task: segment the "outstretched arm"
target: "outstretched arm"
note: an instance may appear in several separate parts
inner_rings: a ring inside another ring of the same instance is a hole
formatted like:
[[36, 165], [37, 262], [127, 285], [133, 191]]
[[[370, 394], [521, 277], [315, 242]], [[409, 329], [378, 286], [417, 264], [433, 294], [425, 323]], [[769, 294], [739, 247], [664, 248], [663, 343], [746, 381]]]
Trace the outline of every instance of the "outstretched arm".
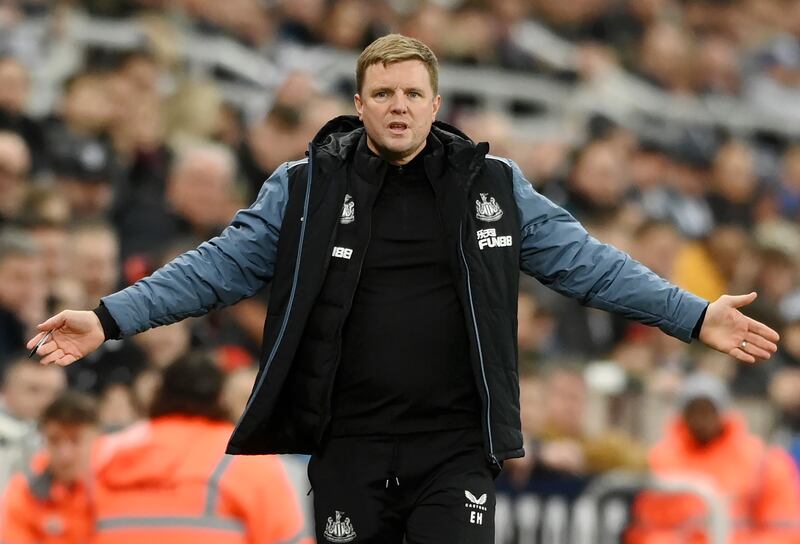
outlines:
[[755, 293], [738, 297], [723, 296], [712, 304], [668, 282], [625, 253], [595, 239], [566, 211], [535, 191], [513, 161], [507, 161], [513, 172], [514, 193], [521, 220], [521, 269], [560, 293], [577, 299], [583, 304], [617, 313], [627, 318], [658, 327], [668, 334], [687, 342], [693, 338], [692, 333], [705, 312], [698, 338], [709, 346], [746, 362], [768, 358], [776, 349], [777, 333], [768, 327], [743, 315], [738, 308], [755, 300]]
[[[239, 211], [222, 234], [179, 256], [150, 276], [123, 290], [103, 298], [102, 303], [116, 325], [120, 336], [129, 336], [158, 325], [170, 324], [190, 316], [202, 315], [214, 308], [232, 304], [254, 293], [273, 277], [278, 240], [288, 196], [288, 172], [293, 163], [281, 165], [264, 184], [255, 202], [249, 208]], [[31, 350], [47, 332], [52, 331], [52, 336], [36, 351], [44, 357], [43, 363], [69, 364], [96, 349], [106, 337], [100, 320], [94, 312], [80, 312], [68, 310], [49, 319], [37, 327], [40, 332], [27, 344]]]

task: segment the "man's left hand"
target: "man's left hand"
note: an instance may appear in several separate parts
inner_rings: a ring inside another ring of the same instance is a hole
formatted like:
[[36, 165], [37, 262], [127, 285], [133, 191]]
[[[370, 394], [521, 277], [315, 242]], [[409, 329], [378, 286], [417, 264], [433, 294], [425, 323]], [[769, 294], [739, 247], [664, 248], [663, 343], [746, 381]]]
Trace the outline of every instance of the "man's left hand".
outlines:
[[744, 315], [737, 309], [753, 302], [757, 296], [756, 292], [745, 295], [734, 296], [724, 295], [709, 305], [700, 331], [699, 338], [705, 344], [721, 352], [726, 353], [741, 361], [749, 363], [768, 359], [777, 349], [776, 343], [779, 339], [778, 333], [765, 325]]

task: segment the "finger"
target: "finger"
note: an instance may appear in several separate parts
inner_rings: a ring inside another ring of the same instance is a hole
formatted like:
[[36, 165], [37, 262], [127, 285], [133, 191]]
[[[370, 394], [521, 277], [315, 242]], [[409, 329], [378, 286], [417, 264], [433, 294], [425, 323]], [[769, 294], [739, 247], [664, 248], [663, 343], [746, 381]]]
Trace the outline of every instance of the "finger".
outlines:
[[738, 308], [744, 306], [753, 302], [757, 297], [757, 292], [752, 292], [745, 295], [728, 295], [728, 301], [731, 307]]
[[777, 345], [761, 336], [751, 332], [748, 332], [745, 336], [745, 340], [750, 344], [758, 347], [768, 352], [773, 353], [777, 351]]
[[772, 342], [778, 342], [780, 339], [780, 335], [776, 331], [760, 322], [755, 320], [751, 318], [747, 318], [748, 330], [757, 334], [763, 337]]
[[735, 348], [729, 352], [729, 356], [730, 355], [739, 360], [748, 363], [755, 363], [755, 358], [751, 355], [745, 352], [739, 348]]
[[765, 360], [770, 359], [771, 353], [749, 342], [743, 350], [747, 353], [758, 359]]
[[56, 361], [56, 364], [60, 366], [67, 366], [77, 360], [75, 356], [68, 354]]
[[55, 362], [61, 358], [65, 355], [64, 351], [62, 349], [58, 349], [45, 357], [41, 360], [41, 364], [46, 365], [50, 364]]
[[45, 356], [57, 350], [59, 345], [53, 341], [48, 341], [37, 349], [37, 355], [41, 356]]
[[37, 333], [34, 337], [29, 340], [26, 345], [27, 349], [33, 349], [36, 345], [47, 332], [46, 331], [42, 331], [42, 332]]
[[56, 329], [62, 327], [66, 322], [66, 311], [62, 311], [44, 322], [36, 326], [39, 331], [46, 331]]

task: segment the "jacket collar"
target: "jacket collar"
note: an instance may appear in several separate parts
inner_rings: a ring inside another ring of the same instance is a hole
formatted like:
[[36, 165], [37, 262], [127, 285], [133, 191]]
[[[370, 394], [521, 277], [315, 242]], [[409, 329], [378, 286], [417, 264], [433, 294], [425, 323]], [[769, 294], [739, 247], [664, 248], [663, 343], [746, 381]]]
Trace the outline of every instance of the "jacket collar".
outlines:
[[[426, 170], [429, 176], [440, 177], [444, 172], [446, 164], [444, 160], [463, 174], [469, 173], [487, 153], [489, 148], [488, 143], [484, 142], [477, 144], [457, 128], [441, 121], [435, 121], [428, 137], [428, 145], [435, 145], [434, 151], [426, 159]], [[361, 150], [366, 150], [366, 134], [363, 124], [355, 115], [343, 115], [330, 120], [322, 127], [312, 141], [319, 153], [323, 153], [344, 162], [349, 160]], [[361, 164], [370, 175], [365, 178], [370, 179], [375, 176], [374, 167], [378, 164], [368, 161]], [[372, 157], [378, 161], [385, 162], [376, 157]]]

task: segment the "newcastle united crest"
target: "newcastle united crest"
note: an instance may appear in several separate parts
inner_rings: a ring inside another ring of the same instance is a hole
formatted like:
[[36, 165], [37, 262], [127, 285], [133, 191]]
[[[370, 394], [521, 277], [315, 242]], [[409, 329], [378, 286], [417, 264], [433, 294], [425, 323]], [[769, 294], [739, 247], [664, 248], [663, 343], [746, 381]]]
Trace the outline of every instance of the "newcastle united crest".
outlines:
[[494, 197], [489, 197], [487, 201], [488, 193], [480, 193], [481, 200], [476, 200], [476, 215], [477, 219], [487, 222], [491, 222], [499, 220], [503, 216], [503, 211], [497, 203]]

